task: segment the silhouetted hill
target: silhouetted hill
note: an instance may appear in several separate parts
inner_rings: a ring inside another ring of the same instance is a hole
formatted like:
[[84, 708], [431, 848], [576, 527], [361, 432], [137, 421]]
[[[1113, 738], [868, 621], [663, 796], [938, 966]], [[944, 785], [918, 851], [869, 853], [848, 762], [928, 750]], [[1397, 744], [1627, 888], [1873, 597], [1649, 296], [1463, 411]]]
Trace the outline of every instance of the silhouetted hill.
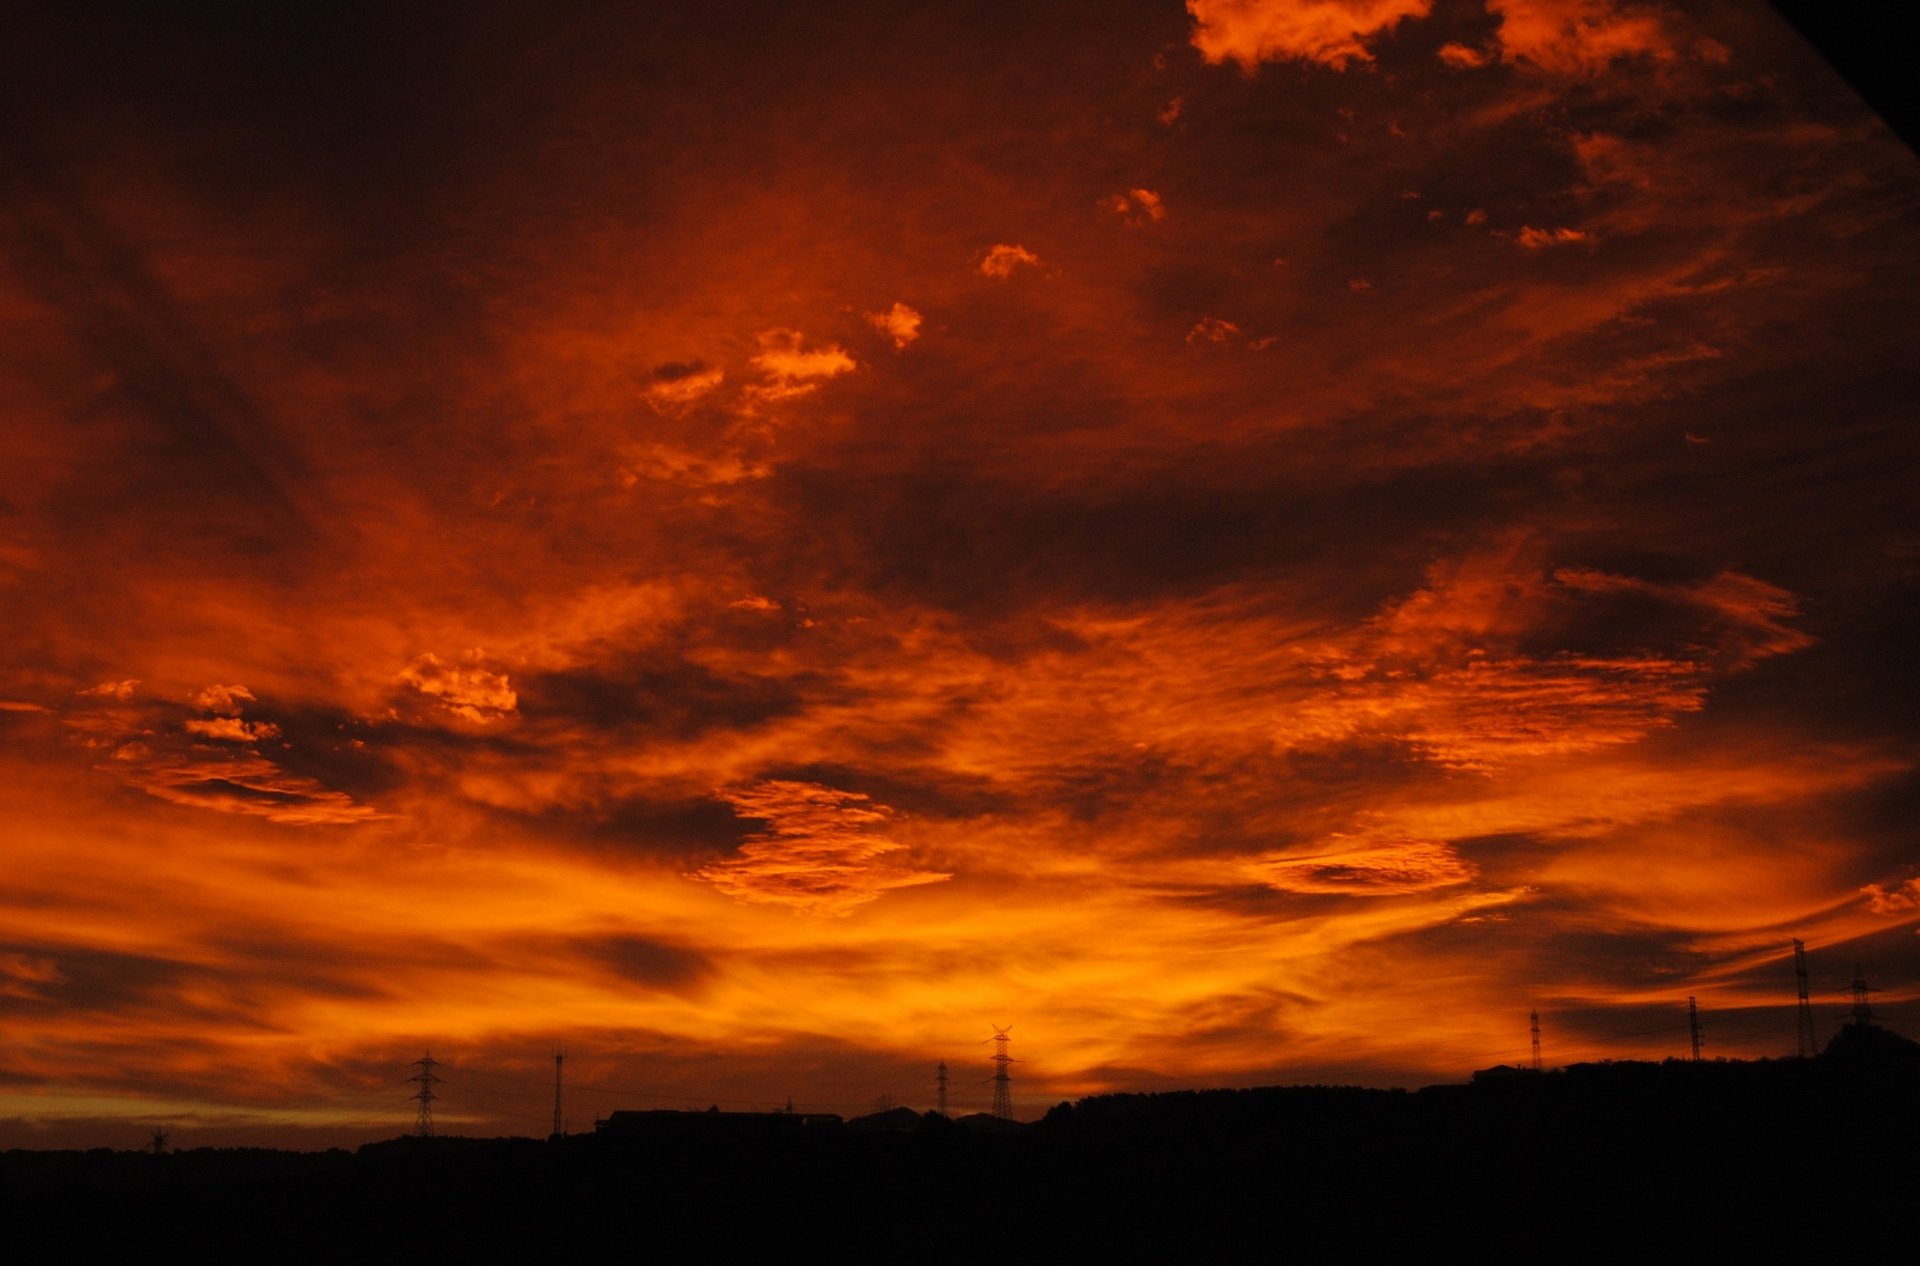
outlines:
[[910, 1108], [897, 1107], [851, 1119], [846, 1122], [847, 1129], [859, 1132], [881, 1131], [910, 1132], [918, 1130], [923, 1124], [922, 1114]]
[[[859, 1129], [833, 1122], [762, 1130], [712, 1114], [635, 1115], [639, 1127], [557, 1140], [396, 1140], [348, 1152], [8, 1153], [0, 1157], [0, 1216], [20, 1235], [57, 1231], [73, 1258], [157, 1244], [219, 1258], [478, 1254], [696, 1253], [717, 1260], [801, 1250], [891, 1261], [1243, 1260], [1360, 1258], [1388, 1254], [1566, 1257], [1779, 1256], [1792, 1243], [1871, 1245], [1876, 1235], [1903, 1236], [1920, 1175], [1911, 1144], [1920, 1116], [1914, 1045], [1887, 1034], [1843, 1033], [1817, 1061], [1616, 1062], [1409, 1092], [1314, 1086], [1087, 1097], [1029, 1125], [897, 1111], [864, 1120], [903, 1128]], [[698, 1129], [678, 1117], [713, 1116]]]
[[1920, 1045], [1886, 1028], [1870, 1023], [1854, 1023], [1843, 1026], [1829, 1042], [1821, 1056], [1822, 1063], [1844, 1067], [1849, 1075], [1899, 1080], [1920, 1078]]

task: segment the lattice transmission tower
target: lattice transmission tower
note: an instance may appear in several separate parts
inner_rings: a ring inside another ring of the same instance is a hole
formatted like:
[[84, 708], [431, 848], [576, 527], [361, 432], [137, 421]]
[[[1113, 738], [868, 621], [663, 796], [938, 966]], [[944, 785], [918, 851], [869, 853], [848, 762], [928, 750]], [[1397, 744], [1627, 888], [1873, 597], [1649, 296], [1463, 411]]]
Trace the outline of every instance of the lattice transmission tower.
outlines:
[[1819, 1053], [1814, 1028], [1804, 944], [1799, 938], [1793, 938], [1793, 946], [1798, 995], [1797, 1012], [1798, 1056], [1804, 1059], [1811, 1059]]
[[1691, 1060], [1698, 1063], [1702, 1058], [1702, 1031], [1695, 997], [1690, 995], [1688, 999], [1688, 1019], [1691, 1053]]
[[1530, 1012], [1531, 1062], [1531, 1069], [1535, 1072], [1543, 1071], [1541, 1048], [1539, 1016], [1536, 1008]]
[[936, 1073], [937, 1097], [937, 1112], [944, 1117], [949, 1115], [948, 1108], [948, 1095], [949, 1073], [947, 1063], [943, 1060], [938, 1063]]
[[995, 1043], [995, 1052], [992, 1058], [996, 1069], [991, 1079], [994, 1085], [992, 1115], [1002, 1119], [1013, 1120], [1011, 1093], [1010, 1063], [1017, 1062], [1009, 1053], [1010, 1025], [1005, 1027], [996, 1026], [993, 1038], [983, 1040]]
[[421, 1070], [407, 1081], [419, 1085], [420, 1089], [411, 1097], [418, 1105], [414, 1134], [418, 1137], [430, 1137], [434, 1136], [433, 1103], [437, 1097], [433, 1087], [444, 1083], [444, 1079], [436, 1075], [433, 1070], [441, 1064], [428, 1053], [412, 1064]]
[[1869, 994], [1880, 991], [1868, 985], [1862, 966], [1857, 964], [1850, 988], [1852, 997], [1851, 1022], [1860, 1025], [1872, 1025], [1875, 1017], [1871, 1007]]

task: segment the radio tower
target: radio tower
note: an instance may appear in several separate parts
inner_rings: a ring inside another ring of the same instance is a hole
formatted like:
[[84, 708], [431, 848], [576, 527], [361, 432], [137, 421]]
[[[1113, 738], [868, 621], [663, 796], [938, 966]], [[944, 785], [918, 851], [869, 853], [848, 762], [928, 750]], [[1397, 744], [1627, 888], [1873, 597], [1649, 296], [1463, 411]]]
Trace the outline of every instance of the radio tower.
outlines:
[[1688, 1018], [1692, 1061], [1697, 1062], [1701, 1061], [1702, 1035], [1695, 996], [1688, 996]]
[[419, 1104], [414, 1132], [417, 1137], [430, 1137], [434, 1135], [434, 1127], [432, 1105], [437, 1096], [432, 1088], [445, 1082], [432, 1071], [441, 1063], [432, 1058], [429, 1051], [422, 1059], [412, 1063], [422, 1071], [407, 1080], [420, 1086], [419, 1090], [412, 1098]]
[[936, 1072], [937, 1092], [937, 1112], [944, 1117], [948, 1115], [948, 1067], [943, 1059], [938, 1063]]
[[1809, 983], [1804, 944], [1799, 938], [1793, 938], [1795, 969], [1798, 991], [1798, 1053], [1800, 1058], [1807, 1059], [1815, 1057], [1818, 1052], [1809, 993]]
[[1851, 992], [1853, 999], [1851, 1013], [1852, 1023], [1859, 1025], [1871, 1025], [1874, 1019], [1869, 1000], [1870, 993], [1879, 991], [1868, 985], [1862, 969], [1857, 963], [1855, 972], [1851, 985]]
[[1541, 1052], [1539, 1019], [1537, 1008], [1530, 1012], [1531, 1057], [1531, 1070], [1537, 1073], [1543, 1071]]
[[552, 1137], [564, 1137], [565, 1129], [562, 1105], [562, 1069], [564, 1054], [556, 1051], [555, 1058], [554, 1107]]
[[1012, 1120], [1010, 1064], [1015, 1061], [1008, 1051], [1010, 1025], [1003, 1028], [995, 1025], [995, 1035], [989, 1040], [995, 1043], [995, 1053], [992, 1058], [995, 1065], [992, 1115], [1002, 1119]]

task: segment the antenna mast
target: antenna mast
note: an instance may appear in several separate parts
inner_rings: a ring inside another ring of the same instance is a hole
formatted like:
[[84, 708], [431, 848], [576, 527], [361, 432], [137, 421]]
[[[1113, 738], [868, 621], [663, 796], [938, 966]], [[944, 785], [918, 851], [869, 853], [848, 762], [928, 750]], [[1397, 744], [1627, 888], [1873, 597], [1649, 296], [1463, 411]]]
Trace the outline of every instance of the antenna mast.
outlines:
[[552, 1137], [564, 1137], [565, 1127], [562, 1104], [562, 1069], [564, 1054], [557, 1051], [554, 1057], [555, 1063], [554, 1104]]
[[1695, 997], [1690, 995], [1688, 999], [1688, 1019], [1691, 1049], [1691, 1060], [1698, 1063], [1702, 1057], [1702, 1031]]
[[1809, 983], [1804, 944], [1799, 938], [1793, 938], [1793, 944], [1798, 993], [1798, 1056], [1805, 1059], [1816, 1057], [1818, 1052], [1809, 993]]
[[1537, 1073], [1543, 1071], [1541, 1050], [1539, 1016], [1536, 1008], [1530, 1012], [1531, 1057], [1531, 1070]]
[[942, 1059], [938, 1064], [936, 1072], [937, 1094], [937, 1112], [943, 1117], [948, 1116], [948, 1083], [949, 1077], [947, 1063]]
[[413, 1061], [413, 1066], [420, 1068], [420, 1072], [407, 1080], [420, 1086], [419, 1090], [412, 1098], [419, 1104], [414, 1134], [418, 1137], [431, 1137], [435, 1134], [432, 1105], [437, 1096], [433, 1088], [438, 1084], [444, 1084], [444, 1079], [437, 1076], [432, 1070], [441, 1063], [433, 1059], [429, 1051], [421, 1060]]

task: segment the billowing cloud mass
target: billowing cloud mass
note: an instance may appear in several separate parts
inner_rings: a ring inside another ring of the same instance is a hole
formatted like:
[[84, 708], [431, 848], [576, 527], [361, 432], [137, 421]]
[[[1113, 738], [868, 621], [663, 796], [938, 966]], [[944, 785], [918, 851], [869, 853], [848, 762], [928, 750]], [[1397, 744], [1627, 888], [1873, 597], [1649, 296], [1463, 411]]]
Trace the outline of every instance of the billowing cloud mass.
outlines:
[[987, 1026], [1014, 1023], [1021, 1115], [1090, 1091], [1301, 1081], [1413, 1086], [1524, 1057], [1536, 1007], [1551, 1062], [1684, 1053], [1689, 995], [1707, 1012], [1710, 1056], [1794, 1050], [1793, 937], [1806, 941], [1824, 1025], [1858, 961], [1895, 1028], [1916, 1026], [1916, 537], [1920, 163], [1765, 6], [1602, 0], [1139, 0], [1047, 6], [653, 3], [548, 19], [484, 0], [451, 23], [262, 4], [185, 22], [176, 10], [32, 5], [0, 41], [0, 794], [0, 1146], [134, 1144], [162, 1125], [181, 1143], [356, 1144], [406, 1127], [405, 1064], [428, 1048], [452, 1066], [441, 1109], [450, 1132], [541, 1133], [559, 1046], [584, 1116], [632, 1106], [928, 1106], [934, 1063], [950, 1063], [958, 1110], [983, 1108]]
[[1426, 17], [1433, 0], [1186, 0], [1195, 21], [1193, 43], [1210, 62], [1233, 60], [1250, 73], [1263, 61], [1289, 59], [1313, 61], [1341, 70], [1355, 61], [1372, 61], [1364, 40], [1406, 19]]

